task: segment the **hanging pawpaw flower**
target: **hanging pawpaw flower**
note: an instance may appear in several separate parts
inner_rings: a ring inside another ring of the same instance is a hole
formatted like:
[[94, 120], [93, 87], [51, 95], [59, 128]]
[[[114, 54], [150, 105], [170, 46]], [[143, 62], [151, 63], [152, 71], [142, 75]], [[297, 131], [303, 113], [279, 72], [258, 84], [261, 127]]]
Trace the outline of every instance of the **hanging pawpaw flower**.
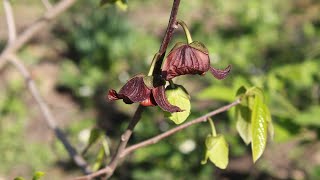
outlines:
[[231, 69], [231, 65], [222, 70], [214, 68], [210, 66], [210, 62], [209, 53], [206, 47], [200, 42], [195, 41], [188, 44], [184, 43], [177, 43], [172, 49], [168, 55], [162, 67], [162, 75], [165, 80], [170, 80], [177, 76], [188, 74], [197, 74], [201, 75], [205, 74], [209, 69], [215, 78], [220, 79], [224, 79], [229, 73]]
[[130, 104], [138, 102], [144, 106], [153, 106], [157, 105], [165, 111], [172, 112], [170, 113], [176, 112], [180, 112], [181, 110], [179, 107], [171, 105], [168, 101], [165, 94], [165, 86], [164, 88], [165, 82], [160, 77], [156, 78], [152, 76], [145, 76], [140, 74], [133, 77], [120, 89], [119, 93], [112, 89], [108, 93], [108, 99], [111, 101], [122, 99], [126, 104]]

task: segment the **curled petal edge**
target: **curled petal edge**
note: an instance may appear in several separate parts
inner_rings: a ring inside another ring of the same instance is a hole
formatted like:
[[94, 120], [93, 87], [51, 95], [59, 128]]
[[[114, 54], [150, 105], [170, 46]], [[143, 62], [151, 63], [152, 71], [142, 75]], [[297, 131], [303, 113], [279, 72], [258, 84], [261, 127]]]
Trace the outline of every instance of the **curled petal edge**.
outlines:
[[110, 91], [109, 89], [108, 95], [107, 97], [109, 101], [113, 101], [121, 99], [123, 99], [123, 101], [127, 104], [131, 104], [134, 102], [132, 101], [127, 97], [121, 94], [118, 94], [115, 90], [111, 89]]
[[230, 72], [231, 68], [231, 65], [228, 65], [225, 69], [221, 70], [222, 69], [217, 69], [210, 66], [210, 68], [209, 69], [213, 76], [218, 79], [221, 80], [227, 77], [227, 76]]
[[153, 89], [152, 88], [152, 92], [154, 99], [159, 107], [165, 111], [167, 111], [171, 113], [177, 112], [181, 112], [182, 111], [179, 107], [172, 105], [169, 103], [165, 94], [165, 88], [164, 86], [160, 86]]

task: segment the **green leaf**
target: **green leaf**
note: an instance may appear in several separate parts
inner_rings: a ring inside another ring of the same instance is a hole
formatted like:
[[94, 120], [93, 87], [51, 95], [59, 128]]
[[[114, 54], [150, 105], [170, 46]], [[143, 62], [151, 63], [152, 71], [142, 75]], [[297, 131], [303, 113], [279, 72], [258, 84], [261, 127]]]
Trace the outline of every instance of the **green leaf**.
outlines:
[[201, 164], [205, 164], [206, 163], [208, 158], [213, 163], [218, 167], [222, 169], [224, 169], [227, 167], [228, 163], [228, 156], [229, 152], [228, 145], [223, 135], [219, 135], [215, 136], [215, 137], [210, 134], [211, 135], [208, 135], [205, 142], [206, 150], [205, 156], [204, 160], [201, 161]]
[[39, 179], [45, 175], [45, 173], [44, 172], [38, 171], [34, 173], [32, 180], [41, 180]]
[[261, 100], [261, 96], [256, 96], [254, 100], [254, 104], [252, 112], [251, 120], [252, 126], [252, 149], [253, 161], [256, 162], [261, 156], [262, 155], [266, 145], [267, 137], [267, 118], [266, 109], [262, 99]]
[[177, 106], [184, 111], [180, 112], [171, 113], [165, 112], [165, 116], [177, 124], [180, 124], [186, 120], [190, 114], [191, 107], [190, 98], [190, 97], [186, 91], [183, 86], [179, 85], [175, 85], [175, 88], [167, 87], [166, 92], [166, 96], [170, 104]]
[[93, 128], [90, 132], [90, 136], [88, 140], [87, 146], [84, 149], [82, 153], [84, 155], [93, 144], [103, 135], [103, 133], [100, 129], [96, 128]]
[[239, 105], [237, 105], [235, 110], [236, 116], [236, 127], [238, 132], [240, 136], [247, 145], [251, 142], [252, 138], [251, 123], [251, 111], [247, 106]]
[[97, 153], [96, 159], [93, 165], [93, 171], [97, 171], [102, 165], [104, 161], [105, 157], [105, 150], [103, 146], [99, 149], [98, 155]]

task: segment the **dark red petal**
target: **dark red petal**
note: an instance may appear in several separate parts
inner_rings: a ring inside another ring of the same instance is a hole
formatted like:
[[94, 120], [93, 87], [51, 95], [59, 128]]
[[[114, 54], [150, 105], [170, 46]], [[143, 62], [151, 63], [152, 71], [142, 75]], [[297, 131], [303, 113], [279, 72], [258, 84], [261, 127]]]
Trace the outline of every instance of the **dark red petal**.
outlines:
[[152, 90], [152, 94], [154, 98], [154, 99], [160, 108], [171, 113], [176, 112], [181, 112], [182, 110], [178, 107], [170, 104], [167, 99], [165, 93], [165, 87], [163, 86], [159, 86], [153, 89]]
[[108, 98], [111, 102], [112, 101], [120, 99], [116, 91], [112, 89], [110, 90], [109, 90], [108, 94]]
[[198, 49], [193, 46], [185, 44], [186, 45], [181, 45], [177, 48], [173, 48], [167, 57], [162, 68], [162, 76], [167, 80], [169, 80], [177, 76], [188, 74], [202, 74], [207, 71], [209, 70], [210, 65], [210, 61], [207, 50], [206, 51], [205, 47]]
[[129, 99], [129, 98], [122, 94], [117, 93], [115, 90], [111, 89], [110, 91], [109, 89], [108, 95], [108, 99], [111, 101], [122, 99], [123, 99], [123, 101], [127, 104], [131, 104], [134, 102]]
[[124, 98], [123, 99], [127, 98], [133, 102], [140, 102], [150, 97], [151, 90], [144, 84], [143, 77], [142, 75], [137, 75], [139, 76], [134, 77], [127, 82], [120, 90], [118, 94], [118, 98], [120, 96], [124, 96], [120, 98]]
[[229, 65], [229, 66], [224, 69], [225, 70], [216, 69], [212, 67], [210, 67], [210, 70], [214, 77], [218, 79], [224, 79], [229, 73], [231, 69], [231, 65]]

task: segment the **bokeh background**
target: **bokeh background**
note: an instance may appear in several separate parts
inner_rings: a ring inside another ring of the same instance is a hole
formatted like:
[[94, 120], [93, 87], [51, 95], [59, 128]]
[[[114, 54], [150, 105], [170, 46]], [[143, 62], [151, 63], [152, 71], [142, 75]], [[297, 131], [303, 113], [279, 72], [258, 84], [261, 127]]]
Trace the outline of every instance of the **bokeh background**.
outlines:
[[[220, 81], [208, 74], [204, 77], [196, 76], [187, 76], [176, 78], [176, 83], [184, 85], [192, 97], [192, 112], [188, 121], [234, 100], [236, 91], [241, 85], [261, 87], [265, 92], [272, 115], [275, 129], [275, 138], [269, 142], [262, 158], [254, 165], [251, 156], [250, 147], [246, 147], [236, 131], [233, 110], [214, 117], [218, 133], [226, 134], [230, 149], [230, 162], [226, 170], [219, 170], [212, 164], [200, 165], [204, 155], [204, 139], [210, 131], [208, 124], [198, 124], [147, 148], [140, 149], [131, 155], [120, 165], [112, 179], [243, 179], [320, 179], [320, 2], [316, 0], [271, 0], [267, 1], [255, 0], [208, 0], [188, 1], [182, 0], [178, 16], [186, 22], [190, 28], [194, 40], [202, 41], [209, 48], [212, 66], [220, 68], [232, 63], [232, 72], [227, 79]], [[165, 31], [171, 8], [172, 1], [143, 0], [137, 1], [129, 0], [127, 12], [113, 6], [99, 9], [99, 1], [78, 1], [74, 7], [64, 14], [19, 51], [19, 55], [28, 66], [42, 94], [56, 116], [59, 126], [64, 129], [72, 143], [80, 150], [85, 146], [87, 134], [93, 126], [104, 130], [112, 153], [115, 149], [121, 133], [125, 128], [137, 105], [127, 105], [121, 102], [107, 102], [105, 97], [109, 88], [119, 89], [133, 74], [146, 73], [153, 56], [158, 49]], [[46, 172], [44, 179], [64, 179], [80, 175], [80, 171], [71, 161], [66, 152], [45, 123], [37, 105], [26, 88], [23, 80], [14, 67], [8, 65], [0, 71], [0, 179], [11, 179], [17, 176], [31, 177], [36, 170]], [[163, 117], [163, 112], [157, 107], [147, 109], [136, 129], [130, 145], [167, 130], [175, 125]], [[45, 10], [40, 1], [12, 1], [19, 32], [42, 14]], [[0, 51], [5, 46], [7, 35], [3, 8], [1, 3], [0, 14]], [[98, 152], [99, 143], [87, 152], [86, 159], [93, 165]], [[178, 41], [186, 41], [180, 29], [175, 34], [171, 47]]]

